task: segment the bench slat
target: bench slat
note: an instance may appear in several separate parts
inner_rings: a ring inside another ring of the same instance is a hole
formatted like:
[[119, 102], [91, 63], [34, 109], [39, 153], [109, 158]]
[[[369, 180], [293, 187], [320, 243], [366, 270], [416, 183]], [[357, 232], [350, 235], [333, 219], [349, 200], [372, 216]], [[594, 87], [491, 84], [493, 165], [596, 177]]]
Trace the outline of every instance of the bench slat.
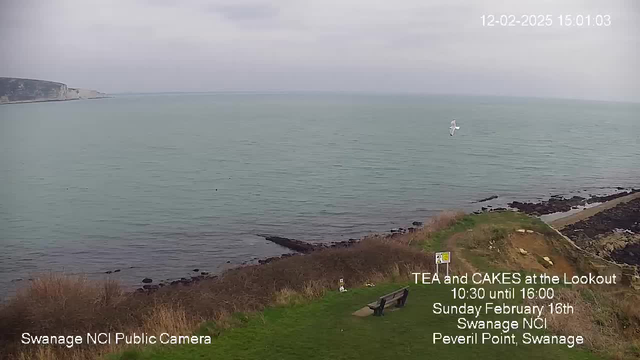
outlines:
[[380, 297], [382, 297], [394, 294], [400, 292], [405, 291], [403, 290], [408, 289], [408, 287], [404, 287], [402, 288], [397, 290], [382, 296]]
[[404, 290], [408, 289], [408, 287], [404, 287], [391, 293], [381, 296], [380, 299], [384, 298], [393, 297], [394, 295], [403, 294], [404, 292]]
[[390, 296], [386, 296], [382, 298], [389, 300], [390, 299], [402, 297], [404, 293], [404, 290], [403, 292], [394, 294]]

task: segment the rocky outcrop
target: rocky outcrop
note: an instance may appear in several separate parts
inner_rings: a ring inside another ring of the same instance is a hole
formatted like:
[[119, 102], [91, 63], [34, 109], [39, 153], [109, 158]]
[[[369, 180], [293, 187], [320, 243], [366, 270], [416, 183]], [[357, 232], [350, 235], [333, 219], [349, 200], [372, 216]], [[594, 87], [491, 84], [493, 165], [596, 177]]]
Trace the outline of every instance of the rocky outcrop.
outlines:
[[570, 198], [565, 198], [559, 195], [552, 196], [549, 200], [536, 203], [530, 202], [521, 202], [515, 201], [508, 204], [509, 207], [517, 209], [522, 212], [531, 215], [538, 216], [561, 212], [567, 212], [580, 206], [584, 206], [587, 204], [599, 203], [612, 200], [639, 192], [640, 192], [640, 189], [630, 189], [632, 190], [620, 192], [605, 196], [601, 196], [591, 195], [588, 199], [580, 196], [574, 196]]
[[562, 229], [562, 233], [579, 246], [591, 252], [617, 263], [640, 266], [640, 198], [619, 204], [612, 208], [604, 210], [588, 218], [566, 226]]
[[294, 251], [300, 253], [307, 254], [312, 252], [329, 248], [349, 247], [357, 243], [359, 241], [356, 239], [350, 239], [346, 241], [333, 242], [328, 244], [318, 243], [310, 243], [299, 240], [282, 237], [278, 236], [273, 236], [261, 234], [263, 235], [257, 235], [263, 237], [267, 240]]
[[29, 102], [58, 101], [84, 99], [94, 99], [107, 97], [106, 94], [93, 90], [74, 88], [69, 88], [66, 84], [48, 81], [16, 78], [0, 77], [0, 104], [22, 103]]
[[478, 203], [485, 202], [496, 199], [500, 196], [497, 195], [494, 195], [492, 196], [475, 201]]
[[275, 243], [279, 245], [300, 253], [309, 253], [322, 247], [321, 245], [313, 244], [298, 240], [286, 238], [278, 236], [258, 235], [263, 237], [267, 240]]
[[510, 208], [515, 208], [527, 214], [537, 216], [560, 212], [569, 212], [572, 208], [585, 205], [586, 199], [579, 196], [575, 196], [571, 198], [566, 198], [555, 196], [546, 201], [542, 201], [538, 203], [522, 202], [515, 201], [508, 204]]

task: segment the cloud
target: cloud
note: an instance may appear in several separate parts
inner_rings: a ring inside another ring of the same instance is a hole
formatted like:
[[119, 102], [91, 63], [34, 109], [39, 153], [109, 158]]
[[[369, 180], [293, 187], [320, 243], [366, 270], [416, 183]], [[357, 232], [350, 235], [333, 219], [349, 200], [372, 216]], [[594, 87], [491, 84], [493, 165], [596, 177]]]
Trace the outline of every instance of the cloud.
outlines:
[[229, 5], [217, 5], [210, 8], [211, 11], [218, 13], [230, 20], [237, 21], [253, 21], [274, 18], [278, 12], [278, 8], [265, 4], [256, 4], [258, 5], [250, 4], [241, 5], [235, 4], [231, 4]]
[[[502, 94], [607, 99], [640, 101], [639, 40], [640, 10], [634, 1], [505, 1], [341, 0], [227, 0], [221, 1], [115, 0], [111, 1], [77, 0], [53, 0], [46, 2], [27, 0], [0, 2], [0, 76], [18, 76], [50, 79], [111, 92], [138, 91], [301, 90]], [[550, 27], [482, 27], [481, 15], [501, 15], [550, 14], [556, 23]], [[558, 16], [611, 14], [612, 26], [571, 28], [558, 26]]]

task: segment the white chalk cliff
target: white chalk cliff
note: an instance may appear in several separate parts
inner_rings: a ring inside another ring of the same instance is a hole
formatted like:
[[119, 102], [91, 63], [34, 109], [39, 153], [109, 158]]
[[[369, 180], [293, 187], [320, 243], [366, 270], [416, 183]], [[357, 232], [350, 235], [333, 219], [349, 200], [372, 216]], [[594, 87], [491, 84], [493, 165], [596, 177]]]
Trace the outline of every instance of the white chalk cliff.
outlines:
[[55, 82], [39, 80], [2, 77], [0, 77], [0, 104], [49, 101], [57, 101], [87, 99], [94, 99], [107, 97], [106, 94], [94, 90], [75, 88], [69, 88], [66, 84]]

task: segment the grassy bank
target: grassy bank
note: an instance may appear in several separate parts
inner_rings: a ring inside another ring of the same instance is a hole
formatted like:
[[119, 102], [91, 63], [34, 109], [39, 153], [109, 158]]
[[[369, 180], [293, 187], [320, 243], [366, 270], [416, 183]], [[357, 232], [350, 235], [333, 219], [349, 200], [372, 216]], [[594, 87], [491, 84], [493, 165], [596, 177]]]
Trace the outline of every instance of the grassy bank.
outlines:
[[[622, 276], [621, 268], [575, 247], [554, 230], [539, 219], [515, 212], [491, 212], [474, 215], [466, 215], [453, 225], [428, 235], [421, 246], [427, 249], [449, 250], [457, 255], [458, 264], [466, 271], [496, 272], [521, 271], [562, 276], [582, 275], [586, 274], [603, 275], [618, 274], [618, 286], [578, 285], [557, 288], [554, 300], [535, 300], [526, 302], [532, 304], [548, 304], [552, 302], [572, 304], [575, 310], [574, 314], [569, 315], [547, 314], [548, 331], [554, 334], [584, 336], [586, 343], [585, 347], [606, 359], [640, 359], [640, 309], [637, 305], [640, 301], [640, 292], [626, 284]], [[552, 264], [546, 261], [545, 257], [552, 260]]]
[[[407, 284], [411, 272], [434, 272], [433, 251], [448, 250], [453, 253], [452, 272], [520, 271], [529, 273], [572, 274], [607, 271], [604, 265], [577, 252], [564, 239], [538, 219], [511, 212], [486, 213], [475, 215], [447, 212], [429, 221], [425, 227], [413, 233], [370, 237], [352, 248], [334, 249], [282, 259], [262, 266], [250, 266], [229, 271], [217, 279], [210, 279], [188, 286], [166, 287], [152, 294], [125, 294], [113, 283], [97, 284], [78, 279], [54, 276], [37, 280], [0, 310], [0, 355], [10, 358], [51, 360], [56, 359], [261, 359], [345, 359], [364, 358], [379, 359], [391, 357], [456, 359], [471, 355], [479, 359], [494, 359], [515, 356], [526, 359], [640, 359], [640, 312], [634, 309], [640, 297], [626, 288], [576, 287], [557, 290], [558, 300], [574, 304], [577, 316], [550, 316], [547, 332], [585, 336], [588, 343], [580, 348], [568, 348], [564, 345], [433, 345], [432, 334], [464, 335], [470, 331], [457, 329], [456, 315], [434, 315], [432, 303], [455, 304], [449, 285], [411, 285], [407, 307], [398, 311], [387, 311], [384, 317], [356, 317], [351, 314], [383, 294]], [[21, 332], [36, 334], [75, 334], [95, 331], [158, 334], [165, 332], [178, 335], [196, 334], [213, 336], [213, 345], [153, 345], [129, 348], [117, 347], [26, 347], [18, 345]], [[484, 320], [522, 320], [518, 317], [483, 315]], [[336, 293], [339, 278], [344, 278], [349, 292]], [[480, 305], [487, 301], [465, 300], [469, 304]], [[552, 267], [542, 257], [552, 258]], [[502, 288], [486, 285], [485, 290]], [[376, 283], [376, 287], [364, 287], [368, 283]], [[508, 301], [522, 304], [522, 299]]]
[[[530, 331], [535, 334], [583, 335], [586, 344], [575, 349], [563, 345], [453, 345], [433, 344], [432, 333], [437, 332], [454, 335], [469, 333], [456, 328], [457, 315], [433, 315], [432, 303], [482, 305], [487, 300], [452, 300], [451, 286], [412, 285], [408, 305], [403, 310], [387, 313], [384, 318], [356, 318], [350, 314], [382, 294], [401, 287], [405, 283], [393, 283], [373, 288], [353, 289], [345, 294], [330, 292], [320, 300], [270, 308], [259, 314], [246, 317], [239, 316], [232, 327], [222, 332], [212, 332], [216, 336], [214, 345], [151, 346], [112, 355], [113, 360], [138, 359], [296, 359], [300, 358], [321, 359], [329, 358], [346, 359], [362, 358], [381, 359], [397, 356], [421, 359], [427, 354], [437, 358], [456, 359], [471, 355], [478, 359], [493, 359], [514, 356], [526, 359], [640, 359], [640, 313], [635, 306], [639, 298], [630, 288], [586, 286], [556, 287], [555, 301], [574, 305], [575, 313], [567, 315], [547, 315], [548, 330]], [[392, 238], [394, 242], [428, 250], [449, 250], [454, 253], [455, 272], [520, 271], [528, 273], [541, 272], [559, 275], [601, 271], [599, 260], [585, 258], [542, 221], [516, 212], [463, 215], [454, 213], [445, 214], [420, 231]], [[523, 320], [517, 316], [496, 316], [482, 315], [483, 320]], [[214, 323], [200, 329], [200, 334], [212, 333], [209, 329], [219, 329]], [[484, 286], [486, 291], [503, 289], [509, 286]], [[526, 304], [548, 305], [549, 301], [536, 300]], [[524, 304], [523, 299], [505, 301], [511, 304]], [[551, 257], [555, 263], [552, 267], [542, 257]], [[520, 338], [523, 329], [513, 332]], [[519, 252], [524, 246], [526, 255]], [[524, 228], [530, 232], [520, 233]], [[522, 285], [514, 287], [517, 292]]]
[[264, 265], [249, 266], [228, 271], [216, 279], [209, 279], [187, 286], [169, 286], [151, 294], [123, 293], [115, 283], [93, 283], [81, 278], [58, 275], [48, 275], [35, 280], [0, 310], [0, 358], [71, 359], [93, 358], [116, 348], [80, 346], [69, 349], [58, 346], [24, 346], [20, 344], [21, 333], [40, 335], [72, 335], [98, 332], [151, 333], [169, 332], [179, 334], [189, 334], [204, 321], [225, 322], [234, 312], [252, 313], [278, 303], [283, 293], [294, 292], [308, 299], [321, 297], [328, 289], [335, 289], [340, 278], [346, 278], [346, 286], [353, 288], [361, 286], [368, 282], [378, 282], [399, 277], [407, 278], [409, 273], [417, 268], [433, 269], [431, 256], [415, 249], [378, 239], [370, 239], [350, 248], [332, 249], [303, 256], [294, 256]]
[[[405, 308], [397, 311], [387, 311], [383, 317], [357, 317], [350, 314], [377, 297], [405, 285], [401, 283], [389, 283], [370, 288], [351, 289], [346, 293], [330, 292], [320, 299], [309, 303], [270, 308], [259, 314], [243, 318], [239, 317], [235, 326], [221, 333], [211, 345], [152, 346], [111, 356], [110, 360], [226, 359], [387, 359], [392, 358], [415, 359], [435, 358], [440, 359], [461, 359], [471, 356], [475, 359], [504, 359], [510, 357], [524, 359], [547, 360], [555, 359], [579, 360], [602, 359], [584, 349], [570, 349], [563, 345], [538, 346], [530, 345], [454, 345], [432, 344], [432, 333], [439, 332], [452, 335], [466, 333], [456, 328], [457, 315], [433, 315], [432, 304], [436, 302], [460, 304], [464, 301], [451, 301], [451, 286], [411, 285], [409, 297]], [[482, 319], [516, 320], [516, 317], [488, 316]], [[476, 305], [484, 303], [476, 300], [465, 303]], [[203, 329], [200, 333], [204, 334], [208, 331]]]

